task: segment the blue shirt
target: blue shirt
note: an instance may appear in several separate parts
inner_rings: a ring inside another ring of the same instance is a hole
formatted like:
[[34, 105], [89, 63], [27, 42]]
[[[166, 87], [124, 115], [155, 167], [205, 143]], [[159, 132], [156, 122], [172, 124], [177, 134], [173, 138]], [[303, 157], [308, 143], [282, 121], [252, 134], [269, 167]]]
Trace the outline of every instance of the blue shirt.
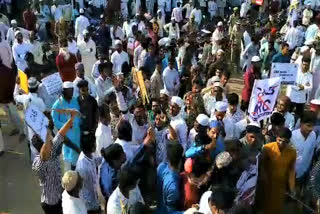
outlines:
[[[191, 146], [185, 153], [186, 158], [192, 158], [199, 155], [203, 154], [204, 150], [205, 151], [203, 146], [196, 146], [196, 145], [194, 142]], [[225, 151], [225, 146], [224, 141], [222, 137], [223, 136], [219, 136], [216, 143], [216, 148], [212, 151], [211, 152], [211, 158], [214, 159], [220, 153], [224, 151]]]
[[291, 58], [290, 57], [289, 55], [285, 56], [281, 53], [277, 53], [277, 54], [273, 56], [272, 61], [272, 63], [290, 63]]
[[[76, 116], [73, 123], [73, 127], [67, 133], [66, 137], [73, 143], [80, 148], [80, 118]], [[79, 111], [80, 111], [80, 108], [77, 99], [73, 97], [70, 102], [67, 102], [62, 96], [53, 104], [52, 109], [75, 109]], [[63, 157], [64, 161], [69, 162], [73, 165], [75, 166], [77, 162], [79, 154], [77, 152], [65, 145], [63, 145]], [[51, 115], [55, 126], [58, 130], [62, 128], [64, 124], [68, 121], [70, 117], [69, 115], [61, 114], [56, 111], [52, 111]]]
[[169, 167], [168, 163], [162, 163], [158, 166], [157, 171], [157, 179], [158, 201], [158, 207], [156, 213], [159, 214], [175, 214], [184, 213], [182, 212], [177, 211], [179, 204], [181, 195], [179, 189], [180, 191], [180, 178], [179, 173], [174, 171]]

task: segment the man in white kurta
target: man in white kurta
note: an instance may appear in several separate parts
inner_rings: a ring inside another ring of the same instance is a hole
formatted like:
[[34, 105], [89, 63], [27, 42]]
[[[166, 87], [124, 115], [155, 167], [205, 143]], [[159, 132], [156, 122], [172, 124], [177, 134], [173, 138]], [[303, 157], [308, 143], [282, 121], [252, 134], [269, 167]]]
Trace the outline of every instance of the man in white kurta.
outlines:
[[92, 67], [96, 61], [97, 60], [95, 54], [96, 56], [96, 46], [94, 41], [90, 38], [89, 33], [90, 32], [86, 31], [84, 33], [84, 40], [80, 40], [80, 41], [78, 44], [78, 46], [80, 53], [82, 57], [82, 61], [84, 65], [85, 71], [85, 76], [91, 78], [91, 75]]
[[34, 39], [36, 39], [35, 33], [32, 31], [30, 34], [29, 42], [32, 47], [31, 49], [31, 53], [32, 53], [34, 57], [34, 61], [38, 64], [43, 64], [43, 51], [41, 42], [40, 42]]
[[122, 68], [122, 64], [126, 62], [129, 64], [129, 58], [128, 54], [124, 51], [123, 52], [122, 43], [120, 40], [116, 40], [115, 42], [116, 50], [111, 56], [111, 61], [113, 65], [113, 73], [116, 74], [121, 72]]
[[85, 29], [86, 30], [89, 25], [90, 27], [90, 24], [88, 18], [84, 16], [84, 9], [81, 8], [80, 11], [80, 16], [76, 19], [75, 24], [75, 38], [79, 39], [78, 38], [78, 37], [81, 38], [83, 37], [83, 33]]
[[27, 52], [31, 52], [32, 47], [30, 44], [23, 42], [23, 40], [22, 33], [18, 31], [15, 33], [16, 37], [16, 41], [14, 44], [12, 48], [12, 51], [13, 57], [17, 66], [17, 68], [23, 71], [27, 68], [27, 64], [25, 58], [25, 56]]

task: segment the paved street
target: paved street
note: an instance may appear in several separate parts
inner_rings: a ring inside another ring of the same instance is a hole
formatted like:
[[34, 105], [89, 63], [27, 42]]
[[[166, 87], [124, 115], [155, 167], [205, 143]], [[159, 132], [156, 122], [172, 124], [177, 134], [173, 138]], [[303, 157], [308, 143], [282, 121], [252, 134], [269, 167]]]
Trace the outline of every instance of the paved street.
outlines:
[[40, 203], [40, 192], [37, 178], [35, 176], [32, 172], [28, 154], [26, 140], [23, 144], [18, 142], [18, 136], [9, 137], [7, 134], [8, 132], [4, 126], [3, 135], [4, 133], [5, 148], [7, 152], [2, 156], [0, 158], [0, 213], [21, 214], [42, 214]]

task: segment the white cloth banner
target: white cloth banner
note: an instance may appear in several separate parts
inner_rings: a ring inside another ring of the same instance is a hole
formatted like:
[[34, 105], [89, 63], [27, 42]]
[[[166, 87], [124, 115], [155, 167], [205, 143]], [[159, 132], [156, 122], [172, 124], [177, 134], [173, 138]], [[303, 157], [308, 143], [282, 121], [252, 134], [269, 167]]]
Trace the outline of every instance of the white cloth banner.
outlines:
[[252, 93], [251, 95], [250, 102], [248, 109], [249, 114], [250, 118], [254, 121], [259, 121], [264, 119], [271, 115], [273, 111], [277, 98], [281, 84], [281, 78], [279, 77], [275, 77], [277, 78], [273, 78], [261, 80], [255, 80]]
[[49, 122], [48, 118], [34, 105], [31, 105], [26, 109], [25, 114], [25, 120], [27, 124], [34, 132], [40, 136], [43, 141], [44, 142], [45, 142], [47, 133], [47, 129]]
[[281, 84], [286, 85], [294, 85], [296, 81], [297, 76], [298, 66], [297, 64], [285, 63], [272, 63], [271, 72], [270, 78], [279, 77], [281, 77]]
[[46, 77], [41, 80], [42, 83], [45, 87], [49, 95], [52, 95], [58, 93], [62, 90], [62, 85], [63, 83], [61, 78], [58, 72], [56, 73], [55, 73]]

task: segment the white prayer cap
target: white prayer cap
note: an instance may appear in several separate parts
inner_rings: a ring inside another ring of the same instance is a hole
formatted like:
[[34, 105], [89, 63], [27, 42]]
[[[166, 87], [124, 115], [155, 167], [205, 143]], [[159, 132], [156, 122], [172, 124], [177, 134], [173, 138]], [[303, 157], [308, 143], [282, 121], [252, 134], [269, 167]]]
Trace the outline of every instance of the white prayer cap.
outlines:
[[310, 103], [316, 105], [320, 105], [320, 100], [316, 99], [313, 99], [313, 101], [312, 99]]
[[225, 52], [221, 49], [220, 48], [217, 52], [217, 54], [221, 54], [220, 53], [224, 54]]
[[308, 45], [312, 45], [316, 42], [315, 41], [314, 39], [310, 39], [306, 41], [305, 40], [304, 45], [310, 46]]
[[86, 28], [84, 31], [83, 29], [83, 35], [89, 34], [89, 32]]
[[158, 45], [161, 46], [165, 46], [168, 42], [170, 45], [171, 39], [169, 37], [165, 37], [163, 38], [158, 41]]
[[184, 104], [183, 100], [179, 97], [177, 96], [173, 96], [171, 99], [171, 105], [176, 104], [177, 104], [181, 109]]
[[228, 103], [222, 101], [218, 101], [217, 103], [216, 101], [215, 108], [216, 112], [226, 112], [228, 107]]
[[220, 80], [219, 76], [213, 76], [211, 79], [211, 80], [214, 84], [216, 82], [220, 82]]
[[251, 62], [260, 62], [261, 60], [259, 56], [253, 56], [251, 60]]
[[215, 163], [216, 161], [216, 165], [218, 169], [220, 169], [227, 166], [232, 162], [232, 158], [229, 152], [221, 152], [221, 153], [217, 155], [216, 159]]
[[158, 11], [157, 9], [157, 12], [158, 14], [163, 12], [159, 9]]
[[[221, 83], [219, 82], [214, 82], [213, 86], [215, 87], [219, 87], [223, 89], [223, 87]], [[220, 79], [219, 80], [220, 82]]]
[[171, 17], [171, 21], [174, 21], [176, 19], [173, 17]]
[[203, 114], [199, 114], [196, 119], [196, 120], [200, 125], [205, 126], [209, 126], [209, 117], [207, 115]]
[[93, 5], [93, 1], [89, 1], [88, 3], [89, 5]]
[[82, 14], [84, 13], [84, 9], [82, 8], [80, 8], [79, 13]]
[[15, 31], [15, 38], [18, 34], [22, 34], [21, 31]]
[[301, 54], [302, 53], [309, 50], [309, 47], [307, 46], [302, 46], [300, 49]]
[[17, 22], [14, 18], [12, 21], [11, 19], [11, 25], [16, 24], [17, 24]]
[[219, 21], [217, 25], [218, 26], [223, 26], [223, 22], [221, 21]]
[[73, 82], [67, 81], [63, 83], [63, 87], [64, 89], [73, 88]]
[[160, 90], [160, 94], [164, 94], [165, 95], [170, 96], [169, 93], [169, 91], [168, 90], [164, 88], [165, 89], [162, 89]]
[[211, 32], [209, 30], [203, 29], [200, 31], [206, 34], [211, 34]]
[[122, 41], [120, 40], [116, 40], [115, 43], [115, 45], [122, 45]]

